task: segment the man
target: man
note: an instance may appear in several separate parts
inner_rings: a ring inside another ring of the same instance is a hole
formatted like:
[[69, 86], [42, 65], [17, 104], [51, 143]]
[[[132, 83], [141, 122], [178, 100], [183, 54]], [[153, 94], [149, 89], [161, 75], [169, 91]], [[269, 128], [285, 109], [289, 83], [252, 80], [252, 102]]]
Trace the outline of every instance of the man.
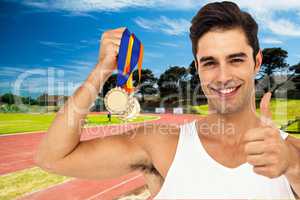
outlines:
[[144, 175], [152, 195], [157, 199], [166, 199], [251, 198], [275, 199], [282, 198], [288, 199], [293, 198], [292, 188], [295, 194], [300, 195], [300, 141], [281, 132], [270, 122], [271, 116], [268, 106], [271, 96], [270, 92], [266, 94], [261, 101], [261, 108], [262, 118], [257, 117], [255, 113], [254, 78], [260, 68], [262, 57], [257, 38], [257, 24], [249, 14], [241, 11], [236, 4], [229, 2], [207, 4], [199, 11], [192, 21], [190, 33], [195, 61], [203, 90], [208, 100], [210, 114], [206, 118], [184, 125], [179, 128], [168, 129], [157, 126], [143, 126], [120, 135], [101, 138], [80, 142], [80, 123], [86, 116], [90, 104], [94, 101], [98, 91], [117, 66], [117, 56], [121, 38], [124, 28], [108, 31], [102, 35], [99, 62], [84, 83], [67, 102], [57, 115], [47, 134], [40, 145], [36, 159], [37, 163], [45, 169], [60, 174], [83, 178], [103, 179], [117, 177], [135, 170], [141, 171]]
[[110, 111], [107, 115], [109, 123], [110, 121], [111, 123], [111, 115]]

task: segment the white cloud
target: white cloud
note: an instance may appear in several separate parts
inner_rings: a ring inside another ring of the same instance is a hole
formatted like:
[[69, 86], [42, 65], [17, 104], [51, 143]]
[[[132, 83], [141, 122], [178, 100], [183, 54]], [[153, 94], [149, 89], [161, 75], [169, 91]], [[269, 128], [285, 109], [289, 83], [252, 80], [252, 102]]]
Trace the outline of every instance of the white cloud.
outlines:
[[190, 9], [195, 7], [195, 5], [200, 5], [201, 1], [191, 0], [184, 0], [186, 1], [178, 0], [171, 0], [173, 1], [165, 0], [107, 0], [78, 0], [74, 1], [64, 0], [54, 0], [46, 2], [42, 2], [39, 0], [25, 0], [24, 3], [26, 5], [31, 6], [42, 9], [47, 9], [50, 11], [61, 10], [73, 12], [80, 12], [103, 11], [117, 11], [121, 9], [128, 8], [136, 8], [143, 7], [161, 9], [161, 8], [170, 10], [177, 9], [183, 10]]
[[[198, 10], [203, 5], [209, 2], [216, 1], [214, 0], [184, 0], [186, 1], [178, 0], [104, 0], [79, 0], [75, 1], [63, 0], [54, 0], [45, 2], [38, 0], [26, 0], [22, 2], [27, 5], [41, 9], [52, 11], [67, 11], [75, 14], [72, 15], [85, 15], [86, 12], [109, 11], [117, 11], [128, 8], [145, 8], [169, 10]], [[300, 4], [300, 0], [276, 0], [278, 1], [270, 0], [232, 0], [241, 6], [241, 8], [248, 10], [254, 15], [259, 22], [260, 26], [278, 35], [293, 36], [300, 36], [300, 21], [299, 23]], [[140, 19], [137, 21], [143, 28], [150, 29], [152, 24], [151, 21]], [[279, 14], [283, 11], [295, 15], [292, 22]], [[171, 29], [161, 30], [166, 33], [172, 34]], [[176, 26], [179, 24], [172, 24], [169, 26]]]
[[0, 71], [0, 75], [1, 79], [3, 77], [15, 77], [20, 74], [26, 71], [27, 70], [17, 67], [5, 66], [1, 66]]
[[277, 35], [300, 37], [300, 22], [298, 17], [294, 17], [292, 21], [281, 15], [284, 12], [288, 12], [292, 16], [296, 16], [300, 11], [300, 1], [298, 0], [272, 1], [274, 0], [255, 0], [253, 1], [239, 0], [234, 1], [239, 4], [241, 8], [249, 11], [255, 17], [259, 24], [261, 28], [271, 32]]
[[164, 42], [160, 42], [156, 44], [159, 44], [157, 45], [163, 46], [177, 48], [181, 46], [177, 43]]
[[39, 41], [40, 44], [53, 48], [65, 50], [67, 50], [66, 46], [70, 45], [69, 44], [56, 42], [50, 41]]
[[57, 49], [65, 51], [72, 51], [77, 50], [88, 47], [86, 45], [76, 44], [63, 43], [50, 41], [39, 41], [39, 43], [45, 46], [46, 46]]
[[147, 52], [146, 51], [144, 57], [147, 58], [163, 58], [163, 54], [159, 53]]
[[[66, 0], [54, 0], [50, 1], [32, 0], [25, 0], [22, 2], [26, 5], [31, 6], [42, 9], [55, 10], [62, 10], [74, 12], [106, 11], [117, 11], [121, 9], [128, 8], [141, 7], [172, 10], [181, 10], [198, 9], [202, 5], [209, 2], [213, 2], [216, 0], [184, 0], [186, 1], [178, 0], [118, 0], [78, 0], [74, 1]], [[283, 1], [265, 0], [232, 0], [237, 3], [242, 7], [257, 11], [264, 11], [293, 10], [300, 11], [300, 0], [287, 0]]]
[[250, 9], [254, 11], [261, 12], [265, 12], [284, 11], [292, 10], [299, 11], [300, 9], [300, 1], [296, 0], [274, 1], [275, 0], [254, 0], [250, 1], [244, 0], [236, 0], [233, 2], [236, 2], [238, 4], [242, 7]]
[[72, 60], [71, 62], [77, 66], [88, 67], [93, 67], [96, 63], [95, 62], [80, 60]]
[[279, 40], [275, 38], [269, 37], [264, 38], [262, 39], [262, 43], [267, 44], [276, 44], [274, 45], [279, 44], [283, 44], [283, 41]]
[[147, 19], [139, 17], [134, 20], [137, 25], [145, 29], [153, 31], [160, 31], [166, 34], [171, 35], [181, 35], [185, 33], [189, 30], [190, 24], [191, 23], [187, 20], [182, 18], [178, 19], [171, 19], [167, 17], [163, 16], [161, 16], [161, 17], [155, 20], [151, 19]]
[[97, 16], [96, 18], [94, 15], [83, 12], [79, 12], [75, 11], [76, 12], [71, 12], [67, 14], [62, 15], [68, 17], [85, 17], [90, 18], [96, 20], [97, 20]]
[[89, 45], [87, 46], [92, 45], [99, 45], [100, 39], [96, 38], [92, 39], [87, 39], [89, 40], [86, 39], [80, 40], [80, 43], [84, 45]]
[[80, 12], [101, 11], [114, 11], [129, 7], [144, 7], [148, 5], [147, 1], [143, 0], [105, 0], [107, 1], [99, 0], [78, 0], [74, 1], [64, 0], [56, 0], [45, 2], [41, 2], [38, 0], [28, 0], [23, 2], [26, 3], [24, 4], [31, 6], [44, 9], [53, 10], [63, 10], [73, 12]]
[[275, 34], [279, 35], [292, 36], [300, 36], [300, 23], [298, 24], [295, 23], [289, 20], [285, 19], [280, 19], [276, 20], [274, 19], [270, 19], [264, 21], [269, 29]]

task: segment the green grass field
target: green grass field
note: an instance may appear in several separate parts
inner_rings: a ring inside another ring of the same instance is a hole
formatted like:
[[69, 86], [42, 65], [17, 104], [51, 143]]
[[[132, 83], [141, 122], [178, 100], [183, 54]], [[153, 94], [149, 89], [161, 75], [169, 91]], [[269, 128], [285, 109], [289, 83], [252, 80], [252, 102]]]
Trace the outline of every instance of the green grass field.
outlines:
[[[289, 120], [294, 120], [296, 116], [300, 116], [300, 100], [295, 100], [275, 99], [277, 100], [272, 99], [271, 102], [270, 107], [273, 115], [272, 116], [273, 121], [280, 127], [281, 125], [285, 125], [288, 121]], [[196, 112], [203, 115], [207, 115], [208, 113], [208, 105], [202, 105], [198, 106], [193, 106], [192, 109]], [[297, 123], [294, 123], [285, 130], [290, 131], [299, 131], [299, 127]], [[260, 109], [258, 108], [257, 107], [257, 111], [258, 115], [260, 113]]]
[[[0, 134], [6, 134], [23, 132], [38, 131], [42, 131], [47, 130], [54, 118], [56, 114], [40, 114], [6, 113], [0, 113]], [[112, 121], [109, 123], [106, 115], [96, 115], [94, 114], [87, 117], [87, 126], [103, 125], [120, 124], [125, 122], [114, 116], [112, 116]], [[159, 117], [147, 115], [142, 115], [128, 122], [129, 123], [133, 123], [151, 120], [159, 119]]]
[[0, 176], [0, 200], [10, 200], [28, 193], [40, 190], [56, 184], [64, 182], [70, 180], [71, 178], [63, 176], [56, 175], [45, 171], [37, 167], [30, 168], [5, 175]]
[[54, 118], [54, 114], [37, 114], [7, 113], [0, 113], [0, 134], [16, 133], [21, 132], [26, 132], [43, 130], [47, 130], [47, 129], [51, 123]]

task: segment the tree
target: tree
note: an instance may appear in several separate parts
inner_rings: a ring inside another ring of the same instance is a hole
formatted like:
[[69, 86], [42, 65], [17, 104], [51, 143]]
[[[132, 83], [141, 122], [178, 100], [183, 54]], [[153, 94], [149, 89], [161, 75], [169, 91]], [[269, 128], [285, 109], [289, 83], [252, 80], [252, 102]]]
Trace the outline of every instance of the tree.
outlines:
[[202, 98], [204, 94], [200, 84], [200, 79], [195, 65], [195, 61], [192, 61], [188, 69], [190, 76], [191, 76], [189, 81], [191, 90], [190, 91], [190, 100], [197, 100], [195, 101], [203, 100], [203, 98]]
[[14, 95], [11, 93], [7, 93], [5, 94], [1, 97], [1, 101], [4, 103], [6, 103], [10, 105], [15, 103], [15, 95]]
[[24, 104], [33, 105], [37, 105], [38, 104], [37, 100], [32, 98], [33, 97], [28, 96], [30, 97], [23, 97], [21, 98], [23, 103]]
[[263, 57], [262, 65], [262, 69], [265, 74], [270, 76], [273, 72], [281, 68], [289, 67], [288, 66], [287, 62], [286, 64], [286, 59], [288, 56], [288, 52], [280, 48], [267, 48], [262, 51]]
[[37, 98], [38, 105], [43, 106], [47, 106], [48, 104], [48, 95], [49, 97], [48, 93], [45, 92], [38, 97]]
[[291, 69], [294, 70], [293, 77], [291, 81], [294, 83], [296, 89], [298, 94], [300, 93], [300, 62], [297, 64], [292, 66]]
[[158, 85], [160, 93], [160, 97], [162, 98], [166, 98], [166, 99], [169, 103], [173, 102], [177, 99], [179, 101], [180, 96], [178, 96], [183, 94], [182, 89], [182, 85], [186, 84], [188, 73], [187, 69], [185, 67], [173, 66], [174, 67], [169, 67], [165, 72], [161, 74], [159, 79], [158, 81]]
[[291, 67], [294, 71], [294, 78], [291, 80], [295, 83], [295, 87], [299, 90], [300, 90], [300, 63], [297, 64]]
[[142, 69], [141, 74], [141, 78], [139, 83], [139, 77], [138, 70], [135, 70], [133, 73], [134, 86], [137, 87], [138, 87], [138, 94], [139, 92], [142, 96], [142, 102], [144, 102], [144, 99], [145, 95], [152, 95], [157, 93], [158, 92], [155, 86], [157, 82], [157, 78], [154, 76], [153, 72], [149, 69]]
[[0, 97], [2, 103], [5, 103], [10, 105], [13, 104], [19, 104], [19, 103], [32, 105], [36, 105], [38, 104], [37, 100], [29, 96], [30, 97], [26, 97], [15, 95], [11, 93], [7, 93], [3, 95], [2, 94], [1, 99]]
[[266, 48], [262, 51], [263, 57], [261, 69], [259, 73], [258, 79], [260, 80], [264, 79], [268, 79], [268, 85], [266, 88], [266, 90], [270, 90], [274, 85], [274, 81], [272, 77], [274, 74], [274, 72], [279, 71], [283, 69], [287, 69], [289, 65], [286, 63], [286, 59], [288, 56], [288, 52], [280, 48]]

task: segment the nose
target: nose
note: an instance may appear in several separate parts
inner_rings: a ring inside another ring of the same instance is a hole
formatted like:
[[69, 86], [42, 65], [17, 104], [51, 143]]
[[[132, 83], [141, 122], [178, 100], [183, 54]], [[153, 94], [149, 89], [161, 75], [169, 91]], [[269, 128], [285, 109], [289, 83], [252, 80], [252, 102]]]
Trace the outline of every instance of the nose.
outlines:
[[229, 66], [225, 66], [227, 65], [224, 63], [222, 64], [220, 64], [218, 70], [216, 78], [216, 81], [220, 84], [224, 85], [230, 80], [232, 80], [232, 74], [231, 70]]

